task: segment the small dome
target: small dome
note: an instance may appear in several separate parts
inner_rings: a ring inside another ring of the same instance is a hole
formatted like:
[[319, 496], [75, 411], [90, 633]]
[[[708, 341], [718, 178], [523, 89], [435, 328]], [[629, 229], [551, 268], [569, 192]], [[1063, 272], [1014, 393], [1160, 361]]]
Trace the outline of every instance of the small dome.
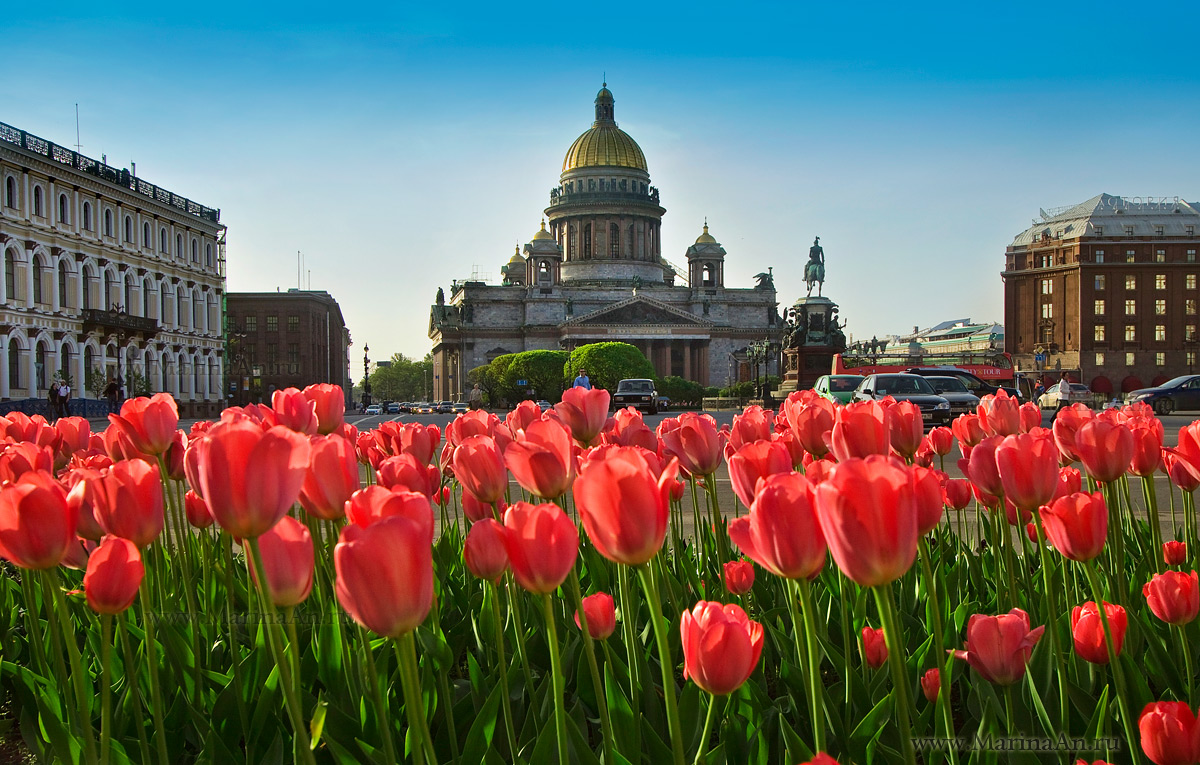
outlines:
[[717, 240], [709, 234], [709, 229], [706, 221], [703, 227], [703, 233], [696, 239], [695, 244], [716, 244]]
[[598, 92], [595, 101], [598, 102], [607, 102], [611, 103], [614, 102], [614, 98], [610, 90], [606, 86], [606, 82], [602, 84], [602, 88]]
[[527, 263], [521, 254], [520, 255], [519, 245], [515, 248], [515, 252], [506, 265], [506, 268], [510, 266], [516, 266], [523, 267]]
[[553, 240], [552, 235], [546, 230], [544, 218], [541, 223], [541, 229], [535, 233], [532, 239], [534, 241], [549, 240]]

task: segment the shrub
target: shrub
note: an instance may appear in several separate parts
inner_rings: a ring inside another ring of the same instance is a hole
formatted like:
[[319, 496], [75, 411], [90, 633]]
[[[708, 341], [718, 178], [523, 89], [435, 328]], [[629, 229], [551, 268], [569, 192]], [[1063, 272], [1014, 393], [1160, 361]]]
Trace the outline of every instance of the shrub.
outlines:
[[563, 373], [568, 385], [577, 375], [579, 369], [586, 369], [593, 387], [600, 387], [614, 392], [620, 379], [633, 378], [653, 379], [655, 375], [654, 367], [641, 351], [631, 344], [618, 342], [602, 342], [581, 346], [571, 352], [564, 368]]

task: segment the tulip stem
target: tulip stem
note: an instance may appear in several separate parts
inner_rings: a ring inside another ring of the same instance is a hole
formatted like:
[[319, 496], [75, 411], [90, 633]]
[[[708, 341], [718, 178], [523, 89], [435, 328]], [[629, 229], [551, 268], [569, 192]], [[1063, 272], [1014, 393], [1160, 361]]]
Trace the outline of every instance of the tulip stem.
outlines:
[[[131, 639], [126, 627], [124, 613], [117, 614], [117, 626], [121, 636], [127, 692], [131, 697], [131, 701], [137, 715], [137, 733], [140, 756], [140, 762], [145, 763], [151, 762], [148, 740], [146, 736], [145, 727], [144, 711], [139, 686], [140, 682], [137, 669], [138, 665], [134, 660], [131, 645]], [[239, 695], [241, 689], [239, 684]]]
[[519, 599], [523, 591], [513, 586], [513, 579], [510, 571], [506, 576], [506, 589], [509, 607], [512, 614], [518, 656], [526, 683], [526, 692], [532, 696], [534, 692], [534, 686], [525, 643], [524, 624], [521, 613]]
[[502, 698], [502, 704], [509, 751], [509, 761], [515, 761], [517, 756], [517, 739], [515, 734], [508, 681], [508, 666], [505, 653], [503, 621], [499, 605], [500, 593], [500, 588], [493, 583], [489, 583], [491, 605], [496, 643], [498, 668], [500, 679]]
[[1135, 731], [1126, 696], [1123, 675], [1119, 662], [1119, 657], [1116, 651], [1094, 560], [1083, 561], [1084, 568], [1093, 593], [1094, 601], [1102, 624], [1109, 661], [1112, 672], [1122, 722], [1131, 756], [1135, 758], [1139, 747], [1139, 739]]
[[557, 640], [557, 632], [553, 605], [549, 594], [543, 594], [544, 615], [548, 634], [548, 645], [551, 658], [555, 713], [555, 723], [559, 760], [560, 765], [569, 765], [569, 756], [566, 723], [564, 679], [560, 651]]
[[638, 573], [645, 589], [658, 649], [668, 723], [672, 741], [672, 748], [675, 765], [684, 765], [684, 748], [677, 704], [677, 691], [674, 679], [674, 664], [672, 660], [662, 610], [662, 602], [659, 595], [655, 571], [653, 565], [645, 565], [638, 568]]
[[693, 555], [694, 559], [699, 562], [699, 570], [702, 574], [706, 569], [706, 560], [707, 550], [703, 542], [702, 533], [703, 527], [698, 502], [698, 496], [695, 477], [690, 475], [688, 481], [691, 491], [693, 506], [693, 516], [694, 532]]
[[622, 630], [626, 645], [626, 658], [630, 684], [630, 703], [635, 705], [638, 697], [641, 648], [634, 624], [636, 617], [637, 610], [633, 602], [628, 580], [628, 568], [618, 564], [617, 569], [619, 594], [621, 599], [621, 612]]
[[713, 519], [713, 530], [718, 556], [718, 562], [722, 565], [731, 559], [731, 552], [728, 547], [728, 536], [724, 531], [724, 521], [720, 510], [717, 492], [715, 473], [710, 473], [705, 476], [706, 489], [711, 499], [711, 511]]
[[[822, 700], [822, 684], [820, 672], [821, 657], [816, 632], [813, 600], [810, 585], [806, 578], [794, 580], [799, 603], [795, 597], [789, 599], [792, 605], [792, 614], [796, 630], [798, 658], [806, 668], [810, 713], [813, 728], [814, 752], [825, 751], [825, 724]], [[803, 631], [806, 645], [806, 654], [800, 652], [799, 635]], [[804, 620], [802, 631], [800, 621]]]
[[112, 714], [111, 659], [113, 635], [112, 614], [105, 613], [100, 615], [101, 629], [101, 723], [100, 756], [102, 765], [108, 765], [110, 759]]
[[[358, 626], [358, 635], [364, 661], [362, 672], [367, 675], [369, 688], [377, 722], [384, 749], [385, 761], [388, 765], [395, 765], [396, 758], [393, 740], [393, 733], [388, 709], [381, 692], [376, 664], [368, 635], [364, 627]], [[411, 712], [406, 700], [406, 710], [409, 714], [411, 728], [412, 724]], [[403, 686], [404, 672], [401, 664], [400, 671]]]
[[[437, 674], [439, 691], [443, 699], [443, 706], [449, 734], [452, 761], [456, 763], [459, 759], [459, 753], [455, 720], [453, 712], [453, 698], [446, 671], [444, 667], [437, 667]], [[431, 609], [432, 621], [432, 627], [435, 635], [445, 639], [440, 626], [439, 600], [435, 595]]]
[[425, 710], [418, 663], [415, 651], [415, 637], [411, 631], [393, 641], [400, 669], [406, 708], [409, 712], [409, 721], [414, 730], [422, 748], [423, 755], [428, 765], [436, 765], [437, 760], [428, 726], [425, 717]]
[[701, 765], [706, 761], [706, 757], [708, 750], [708, 743], [710, 739], [712, 724], [714, 720], [716, 708], [718, 702], [716, 694], [709, 694], [710, 700], [699, 745], [693, 765]]
[[310, 745], [309, 737], [290, 661], [281, 643], [274, 604], [270, 598], [265, 570], [257, 537], [253, 537], [248, 540], [260, 604], [265, 623], [264, 628], [267, 634], [270, 650], [280, 673], [280, 678], [284, 693], [286, 708], [293, 727], [293, 733], [297, 744], [292, 748], [298, 753], [297, 757], [310, 765], [315, 765], [315, 760]]
[[[954, 739], [954, 729], [950, 706], [950, 687], [948, 667], [949, 662], [945, 653], [945, 643], [941, 609], [942, 605], [938, 595], [930, 561], [931, 555], [927, 538], [920, 538], [919, 543], [920, 556], [924, 576], [926, 580], [929, 600], [932, 608], [935, 647], [934, 652], [939, 668], [939, 687], [938, 705], [942, 718], [945, 736], [949, 739]], [[951, 764], [957, 765], [957, 751], [951, 746], [949, 753]]]
[[90, 707], [90, 696], [85, 685], [85, 676], [81, 666], [81, 659], [73, 628], [69, 634], [65, 629], [70, 623], [69, 614], [65, 607], [57, 574], [54, 569], [46, 569], [43, 577], [44, 591], [51, 629], [61, 635], [66, 648], [76, 700], [79, 727], [83, 738], [85, 759], [89, 763], [96, 764], [95, 742]]
[[915, 751], [911, 739], [910, 714], [911, 702], [909, 696], [904, 643], [900, 626], [893, 606], [890, 585], [880, 585], [872, 588], [884, 627], [889, 662], [893, 678], [893, 695], [896, 700], [895, 707], [904, 762], [908, 765], [916, 765]]
[[238, 627], [233, 618], [236, 594], [233, 583], [233, 571], [232, 538], [223, 531], [218, 538], [222, 550], [224, 562], [224, 582], [226, 594], [227, 618], [234, 682], [236, 686], [235, 693], [243, 736], [247, 741], [247, 759], [252, 760], [254, 752], [249, 729], [249, 719], [244, 696], [244, 687], [240, 668], [242, 660], [241, 651], [241, 642], [238, 635]]
[[595, 655], [594, 642], [588, 627], [588, 622], [583, 603], [581, 586], [576, 568], [572, 567], [569, 577], [570, 585], [577, 609], [587, 659], [591, 675], [601, 722], [606, 763], [615, 763], [613, 734], [606, 696]]
[[1044, 590], [1043, 591], [1047, 616], [1047, 629], [1050, 635], [1051, 649], [1055, 660], [1059, 690], [1060, 730], [1067, 730], [1068, 720], [1068, 698], [1066, 686], [1066, 671], [1064, 657], [1060, 649], [1059, 637], [1056, 625], [1058, 611], [1054, 599], [1054, 591], [1051, 581], [1050, 561], [1046, 543], [1046, 537], [1039, 512], [1034, 512], [1033, 517], [1037, 534], [1036, 546], [1039, 552]]
[[1150, 554], [1154, 567], [1155, 573], [1163, 573], [1164, 568], [1163, 551], [1163, 542], [1160, 523], [1156, 490], [1152, 476], [1142, 476], [1142, 485], [1144, 497], [1151, 529], [1151, 537], [1153, 549]]

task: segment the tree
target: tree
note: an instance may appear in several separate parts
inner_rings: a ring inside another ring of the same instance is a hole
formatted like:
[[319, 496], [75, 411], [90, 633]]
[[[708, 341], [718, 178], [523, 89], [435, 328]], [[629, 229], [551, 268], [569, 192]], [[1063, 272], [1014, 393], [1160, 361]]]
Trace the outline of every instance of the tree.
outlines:
[[618, 342], [603, 342], [581, 346], [572, 351], [564, 369], [564, 376], [568, 385], [577, 375], [579, 369], [585, 369], [593, 386], [615, 391], [617, 384], [621, 379], [634, 378], [653, 379], [655, 374], [653, 366], [640, 350], [631, 344]]
[[[522, 399], [528, 389], [533, 389], [536, 396], [555, 402], [560, 400], [564, 385], [563, 371], [569, 355], [564, 351], [536, 350], [512, 354], [503, 376], [506, 386], [516, 393], [513, 400]], [[518, 384], [523, 380], [524, 384]]]
[[370, 375], [373, 398], [380, 401], [410, 401], [423, 399], [427, 394], [432, 368], [432, 359], [430, 355], [419, 361], [408, 358], [398, 352], [391, 359], [391, 363], [386, 366], [378, 366]]
[[656, 387], [660, 396], [666, 396], [673, 405], [695, 406], [700, 404], [704, 394], [704, 388], [700, 384], [678, 376], [669, 376], [658, 381]]

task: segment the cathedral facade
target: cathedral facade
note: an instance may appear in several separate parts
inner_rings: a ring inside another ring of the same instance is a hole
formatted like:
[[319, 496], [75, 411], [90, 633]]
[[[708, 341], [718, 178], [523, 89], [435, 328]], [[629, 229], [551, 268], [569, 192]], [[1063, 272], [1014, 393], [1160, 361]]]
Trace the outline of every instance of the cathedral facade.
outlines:
[[472, 281], [452, 283], [448, 299], [441, 289], [430, 313], [429, 336], [433, 343], [435, 396], [439, 399], [462, 399], [467, 386], [466, 373], [504, 354], [530, 350], [570, 350], [589, 343], [619, 341], [636, 345], [652, 363], [659, 377], [680, 376], [707, 386], [736, 382], [749, 343], [759, 341], [778, 342], [783, 332], [771, 273], [759, 274], [754, 288], [726, 288], [724, 275], [726, 251], [704, 225], [703, 232], [686, 251], [686, 273], [681, 273], [661, 256], [661, 227], [664, 210], [640, 146], [614, 122], [614, 98], [605, 85], [595, 98], [595, 122], [568, 148], [557, 187], [552, 189], [541, 228], [502, 268], [501, 285]]

